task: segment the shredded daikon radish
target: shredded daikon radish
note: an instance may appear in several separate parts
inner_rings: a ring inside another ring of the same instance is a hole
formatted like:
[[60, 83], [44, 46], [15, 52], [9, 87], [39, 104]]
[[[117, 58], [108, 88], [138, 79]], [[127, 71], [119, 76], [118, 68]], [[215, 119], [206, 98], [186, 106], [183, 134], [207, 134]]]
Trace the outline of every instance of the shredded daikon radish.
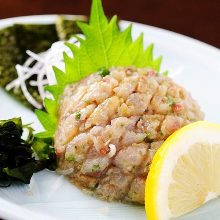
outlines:
[[[68, 47], [64, 43], [64, 41], [59, 41], [52, 44], [51, 48], [44, 52], [37, 54], [31, 51], [27, 50], [26, 53], [30, 56], [23, 65], [17, 64], [16, 67], [18, 78], [17, 78], [11, 82], [6, 86], [6, 90], [18, 89], [19, 88], [21, 89], [23, 94], [29, 103], [35, 107], [35, 108], [42, 109], [43, 107], [42, 103], [40, 103], [32, 96], [28, 90], [28, 87], [32, 86], [33, 87], [37, 87], [38, 92], [42, 100], [46, 97], [51, 99], [51, 94], [43, 89], [47, 85], [52, 85], [56, 84], [55, 75], [52, 68], [54, 65], [62, 70], [65, 68], [63, 57], [63, 52], [66, 52], [70, 56], [72, 56], [72, 53]], [[79, 47], [79, 43], [75, 37], [73, 37], [68, 41], [75, 44]], [[34, 75], [37, 80], [30, 80]]]

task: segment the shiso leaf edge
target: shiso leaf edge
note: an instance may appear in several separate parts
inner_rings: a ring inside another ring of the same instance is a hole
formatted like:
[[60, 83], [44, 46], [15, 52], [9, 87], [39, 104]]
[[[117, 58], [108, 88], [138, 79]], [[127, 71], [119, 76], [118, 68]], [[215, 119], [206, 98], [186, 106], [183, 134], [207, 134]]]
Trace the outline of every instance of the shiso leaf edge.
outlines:
[[120, 66], [124, 66], [149, 67], [159, 72], [162, 59], [162, 57], [154, 58], [153, 55], [153, 44], [149, 45], [145, 50], [143, 42], [143, 33], [135, 40], [132, 39], [132, 25], [129, 25], [125, 30], [120, 30], [117, 23], [117, 16], [114, 16], [109, 22], [105, 15], [101, 0], [93, 0], [92, 5], [89, 23], [78, 22], [78, 25], [86, 39], [77, 36], [80, 43], [79, 47], [70, 43], [66, 43], [72, 52], [74, 56], [70, 57], [65, 53], [63, 54], [65, 66], [65, 72], [62, 71], [56, 67], [53, 68], [58, 83], [55, 85], [46, 86], [45, 89], [53, 95], [53, 100], [45, 99], [44, 101], [46, 112], [39, 110], [35, 111], [38, 118], [45, 130], [35, 135], [40, 138], [52, 138], [55, 132], [57, 125], [57, 113], [60, 95], [63, 93], [64, 89], [67, 85], [78, 81], [102, 68], [108, 68]]

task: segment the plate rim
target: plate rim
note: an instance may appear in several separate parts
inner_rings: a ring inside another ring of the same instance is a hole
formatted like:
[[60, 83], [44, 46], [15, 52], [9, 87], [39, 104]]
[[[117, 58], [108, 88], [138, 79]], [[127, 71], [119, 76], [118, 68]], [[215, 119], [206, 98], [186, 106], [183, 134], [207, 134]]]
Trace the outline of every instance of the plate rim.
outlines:
[[[39, 24], [43, 23], [47, 24], [51, 23], [53, 24], [58, 15], [79, 18], [85, 18], [85, 15], [81, 15], [61, 14], [39, 14], [37, 15], [17, 16], [8, 18], [0, 19], [0, 29], [17, 23], [24, 23], [24, 21], [28, 23], [33, 23]], [[152, 30], [153, 31], [157, 31], [162, 32], [165, 34], [174, 35], [186, 41], [191, 42], [195, 44], [200, 44], [200, 46], [206, 47], [218, 53], [220, 52], [220, 48], [216, 47], [212, 45], [197, 39], [183, 34], [162, 28], [142, 23], [138, 22], [134, 22], [129, 20], [122, 20], [119, 22], [123, 25], [133, 24], [133, 26], [141, 26]]]

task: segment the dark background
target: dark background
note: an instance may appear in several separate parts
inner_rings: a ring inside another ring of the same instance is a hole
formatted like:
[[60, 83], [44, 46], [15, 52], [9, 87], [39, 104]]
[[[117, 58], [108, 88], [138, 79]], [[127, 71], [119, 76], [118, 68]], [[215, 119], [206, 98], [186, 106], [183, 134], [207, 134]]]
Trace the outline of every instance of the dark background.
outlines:
[[[118, 14], [122, 19], [134, 21], [159, 27], [187, 35], [213, 45], [220, 48], [220, 0], [102, 0], [107, 14], [110, 15]], [[91, 1], [89, 0], [0, 0], [0, 19], [16, 16], [59, 13], [64, 14], [89, 14]]]

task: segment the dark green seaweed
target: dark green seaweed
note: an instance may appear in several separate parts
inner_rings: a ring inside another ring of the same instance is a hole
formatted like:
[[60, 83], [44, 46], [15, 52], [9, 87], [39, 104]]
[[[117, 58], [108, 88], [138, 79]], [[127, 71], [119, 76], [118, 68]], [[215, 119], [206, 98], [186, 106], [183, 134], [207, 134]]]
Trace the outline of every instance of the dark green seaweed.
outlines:
[[[72, 19], [68, 19], [68, 17], [66, 16], [61, 16], [63, 15], [59, 16], [58, 17], [56, 21], [56, 27], [58, 35], [61, 41], [62, 40], [66, 40], [70, 39], [70, 37], [74, 34], [82, 33], [79, 27], [77, 25], [77, 21], [79, 20]], [[82, 20], [86, 22], [87, 20], [86, 16], [85, 18], [81, 20], [82, 22]]]
[[[50, 146], [52, 141], [48, 140], [36, 139], [33, 135], [33, 129], [28, 125], [22, 125], [22, 122], [20, 118], [12, 118], [14, 119], [0, 121], [0, 186], [9, 186], [12, 182], [16, 181], [20, 181], [24, 183], [29, 184], [31, 178], [34, 173], [46, 168], [52, 170], [56, 170], [56, 162], [54, 149]], [[28, 134], [25, 139], [22, 138], [23, 130], [27, 128]]]
[[41, 25], [37, 24], [15, 24], [14, 27], [16, 31], [17, 44], [18, 44], [22, 54], [23, 58], [23, 62], [27, 59], [28, 55], [27, 57], [26, 51], [27, 49], [37, 53], [44, 51], [50, 48], [52, 43], [58, 41], [59, 39], [57, 35], [56, 29], [54, 24]]
[[[26, 50], [28, 49], [34, 52], [38, 53], [49, 49], [52, 43], [58, 40], [58, 35], [57, 37], [55, 25], [40, 25], [18, 24], [13, 25], [13, 26], [0, 30], [0, 86], [4, 87], [10, 82], [17, 77], [17, 73], [15, 67], [16, 64], [23, 64], [28, 57]], [[28, 107], [33, 109], [33, 106], [27, 101], [22, 92], [20, 88], [8, 92], [12, 95], [18, 99], [22, 103]], [[42, 101], [37, 91], [37, 88], [29, 87], [28, 89], [34, 98], [40, 102]]]
[[[12, 26], [0, 30], [0, 87], [5, 87], [8, 83], [17, 78], [17, 73], [15, 67], [16, 64], [23, 64], [28, 57], [25, 50], [30, 50], [36, 53], [42, 52], [50, 48], [52, 44], [60, 39], [67, 39], [74, 34], [79, 33], [79, 29], [76, 24], [76, 20], [65, 20], [65, 16], [60, 16], [60, 18], [58, 17], [56, 24], [48, 24], [44, 25], [38, 24], [16, 24]], [[17, 99], [23, 104], [33, 110], [34, 108], [26, 99], [23, 94], [20, 88], [18, 89], [14, 89], [8, 92]], [[39, 95], [36, 87], [29, 86], [28, 90], [33, 97], [40, 103], [42, 103], [41, 97]], [[33, 78], [29, 80], [35, 80]]]
[[17, 44], [16, 30], [13, 26], [12, 27], [8, 27], [4, 29], [0, 30], [0, 86], [4, 86], [17, 77], [17, 74], [15, 69], [15, 65], [18, 63], [22, 63], [23, 57], [23, 53], [22, 53], [18, 43]]

